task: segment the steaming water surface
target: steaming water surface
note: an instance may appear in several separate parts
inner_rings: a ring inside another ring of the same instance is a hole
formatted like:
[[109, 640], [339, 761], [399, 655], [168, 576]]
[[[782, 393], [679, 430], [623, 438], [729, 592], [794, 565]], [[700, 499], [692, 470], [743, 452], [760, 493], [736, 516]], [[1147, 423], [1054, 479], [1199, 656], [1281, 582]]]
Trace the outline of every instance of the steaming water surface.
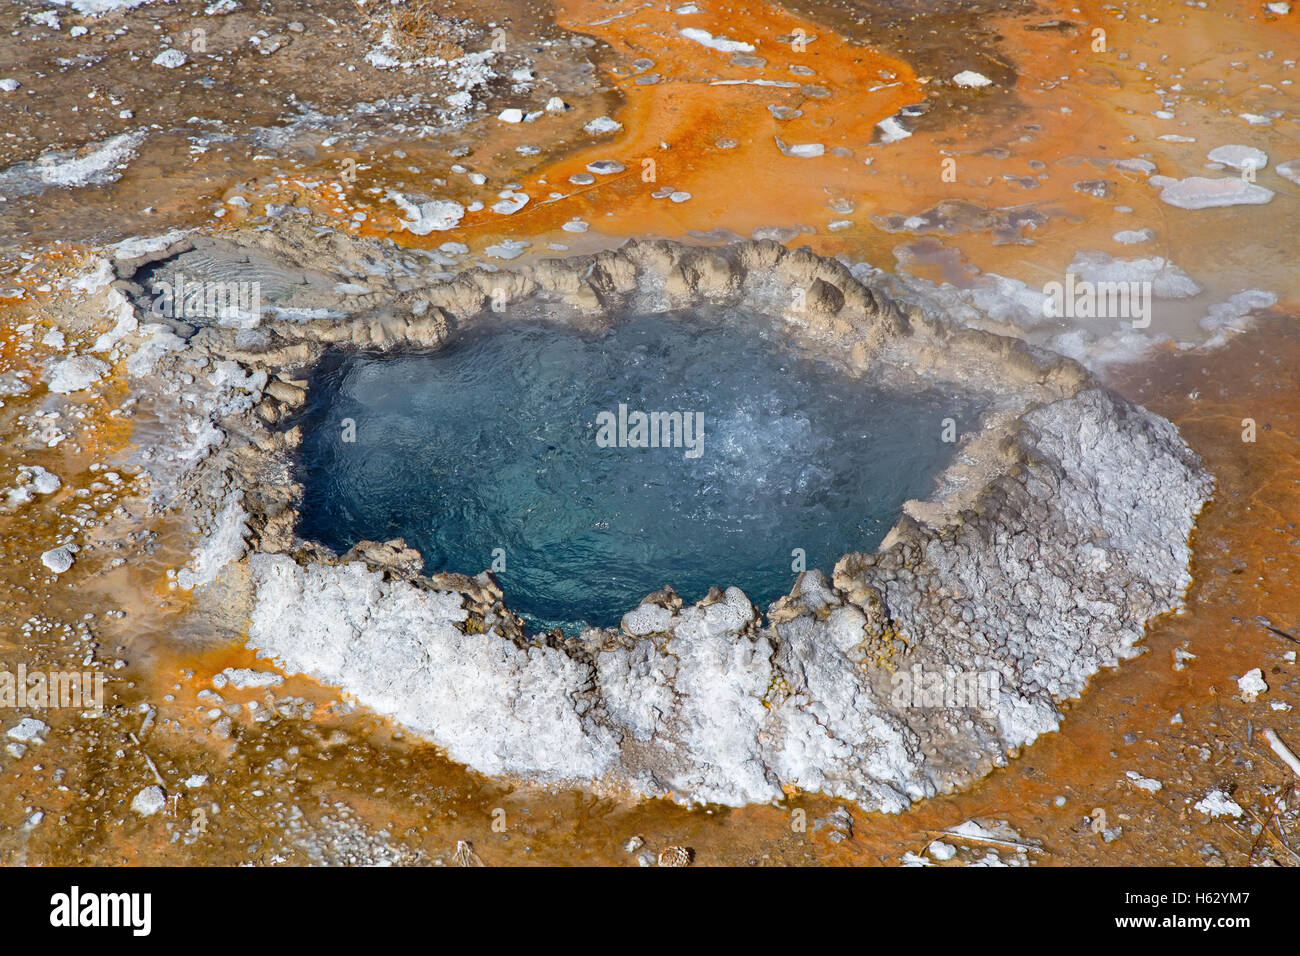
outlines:
[[[342, 552], [360, 540], [402, 537], [424, 555], [426, 571], [476, 573], [497, 563], [507, 603], [534, 627], [612, 625], [647, 593], [671, 584], [687, 602], [701, 598], [712, 584], [739, 586], [762, 607], [789, 590], [800, 548], [808, 568], [828, 570], [845, 551], [875, 548], [909, 498], [927, 496], [956, 446], [942, 441], [942, 419], [952, 416], [960, 429], [973, 425], [979, 409], [968, 399], [932, 393], [891, 393], [846, 377], [826, 364], [795, 355], [759, 317], [692, 312], [630, 317], [601, 332], [520, 319], [476, 329], [434, 353], [334, 355], [318, 367], [305, 417], [298, 475], [305, 488], [300, 533]], [[675, 447], [636, 447], [636, 412], [680, 412], [693, 429], [666, 434]], [[626, 427], [618, 427], [619, 405], [626, 405]]]

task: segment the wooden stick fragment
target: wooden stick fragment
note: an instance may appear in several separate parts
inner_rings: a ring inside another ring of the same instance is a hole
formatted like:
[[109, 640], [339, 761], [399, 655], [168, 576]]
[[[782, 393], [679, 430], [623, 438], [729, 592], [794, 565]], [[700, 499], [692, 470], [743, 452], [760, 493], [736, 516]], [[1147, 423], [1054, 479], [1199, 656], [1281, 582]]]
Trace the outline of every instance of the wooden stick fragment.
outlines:
[[1300, 778], [1300, 759], [1286, 747], [1275, 731], [1270, 728], [1265, 728], [1261, 731], [1261, 735], [1274, 753], [1284, 763]]
[[166, 785], [165, 781], [159, 772], [157, 766], [144, 749], [136, 735], [130, 732], [129, 738], [136, 747], [151, 771], [158, 785], [166, 790]]
[[1042, 847], [1031, 844], [1019, 843], [1012, 841], [994, 838], [976, 836], [950, 830], [926, 830], [925, 832], [961, 841], [1007, 849], [1040, 852], [1045, 852]]

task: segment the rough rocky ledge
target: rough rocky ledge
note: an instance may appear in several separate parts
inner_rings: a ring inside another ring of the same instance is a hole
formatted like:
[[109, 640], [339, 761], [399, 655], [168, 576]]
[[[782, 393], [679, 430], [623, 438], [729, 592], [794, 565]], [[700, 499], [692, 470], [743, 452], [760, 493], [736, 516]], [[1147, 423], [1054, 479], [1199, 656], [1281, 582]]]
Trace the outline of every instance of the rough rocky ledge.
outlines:
[[[779, 799], [790, 788], [823, 792], [889, 812], [978, 778], [1061, 720], [1061, 702], [1081, 694], [1090, 675], [1135, 654], [1148, 618], [1179, 607], [1190, 580], [1188, 537], [1212, 483], [1170, 423], [1103, 390], [1076, 362], [898, 306], [856, 281], [842, 264], [765, 241], [699, 249], [668, 242], [634, 242], [600, 255], [530, 264], [513, 272], [475, 270], [452, 281], [339, 293], [329, 267], [373, 252], [285, 229], [199, 249], [188, 239], [118, 254], [114, 294], [138, 302], [140, 268], [190, 253], [190, 266], [222, 272], [222, 263], [280, 262], [274, 306], [297, 316], [240, 328], [140, 320], [131, 372], [161, 382], [155, 414], [174, 428], [147, 453], [160, 497], [172, 497], [209, 533], [187, 580], [204, 588], [221, 581], [224, 606], [249, 608], [248, 643], [286, 668], [334, 684], [445, 748], [451, 757], [486, 773], [700, 802], [732, 804]], [[329, 347], [436, 347], [461, 328], [503, 309], [597, 323], [620, 311], [663, 311], [704, 301], [784, 317], [794, 345], [834, 357], [850, 372], [901, 386], [919, 380], [985, 394], [991, 407], [926, 502], [913, 502], [876, 553], [844, 555], [831, 577], [808, 571], [764, 619], [738, 588], [717, 589], [691, 607], [665, 589], [628, 612], [619, 629], [589, 630], [579, 638], [525, 634], [490, 575], [419, 575], [417, 556], [399, 542], [364, 544], [341, 558], [294, 536], [299, 489], [292, 480], [296, 409], [306, 400], [304, 370]]]

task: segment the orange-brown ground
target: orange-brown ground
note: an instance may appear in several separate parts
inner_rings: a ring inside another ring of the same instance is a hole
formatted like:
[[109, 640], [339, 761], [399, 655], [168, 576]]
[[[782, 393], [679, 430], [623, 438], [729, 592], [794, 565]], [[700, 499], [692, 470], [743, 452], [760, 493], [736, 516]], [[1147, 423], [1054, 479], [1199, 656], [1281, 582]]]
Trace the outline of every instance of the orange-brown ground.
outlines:
[[[225, 666], [263, 666], [229, 633], [214, 633], [165, 576], [188, 557], [187, 529], [137, 516], [130, 528], [158, 532], [152, 548], [87, 553], [63, 578], [33, 572], [34, 556], [52, 544], [76, 488], [92, 490], [95, 511], [138, 510], [134, 486], [93, 488], [89, 465], [130, 449], [128, 422], [90, 407], [90, 425], [57, 449], [31, 450], [13, 438], [0, 447], [5, 481], [19, 461], [46, 465], [66, 483], [52, 500], [0, 518], [5, 666], [79, 661], [78, 627], [89, 627], [118, 705], [93, 725], [58, 713], [47, 743], [20, 758], [0, 757], [0, 857], [9, 862], [289, 863], [372, 859], [379, 844], [401, 847], [401, 860], [448, 861], [457, 840], [470, 840], [486, 863], [633, 863], [621, 844], [638, 834], [652, 851], [673, 843], [693, 847], [699, 864], [896, 863], [905, 851], [920, 852], [938, 831], [972, 817], [1003, 820], [1043, 847], [1028, 858], [1042, 864], [1300, 862], [1300, 838], [1272, 808], [1297, 801], [1296, 781], [1258, 739], [1267, 725], [1300, 751], [1299, 711], [1271, 710], [1270, 700], [1300, 704], [1294, 643], [1257, 623], [1258, 618], [1300, 637], [1297, 518], [1300, 337], [1283, 317], [1209, 355], [1171, 351], [1113, 376], [1117, 390], [1173, 419], [1219, 481], [1215, 498], [1199, 522], [1188, 612], [1153, 622], [1143, 657], [1097, 676], [1060, 729], [966, 792], [928, 801], [901, 816], [855, 815], [854, 837], [839, 843], [792, 828], [795, 810], [805, 809], [810, 829], [837, 804], [797, 794], [783, 807], [689, 810], [658, 801], [635, 804], [481, 778], [302, 677], [268, 691], [222, 693], [240, 712], [218, 733], [199, 692]], [[1300, 156], [1292, 125], [1247, 130], [1233, 114], [1285, 106], [1300, 17], [1269, 18], [1253, 3], [1232, 4], [1233, 19], [1168, 0], [1130, 4], [1122, 21], [1100, 3], [1054, 4], [985, 19], [965, 64], [1000, 81], [991, 91], [955, 91], [897, 44], [872, 34], [853, 10], [753, 4], [685, 18], [629, 1], [562, 0], [553, 13], [559, 26], [597, 37], [603, 89], [576, 103], [560, 134], [488, 120], [458, 136], [471, 151], [456, 160], [490, 177], [481, 190], [449, 177], [448, 199], [490, 201], [512, 180], [533, 200], [514, 216], [471, 212], [457, 231], [413, 238], [369, 189], [411, 178], [412, 163], [443, 176], [451, 161], [424, 143], [400, 144], [407, 156], [368, 155], [358, 183], [339, 183], [337, 154], [282, 163], [279, 175], [240, 159], [176, 181], [170, 198], [156, 197], [148, 169], [135, 168], [91, 202], [157, 206], [158, 226], [205, 221], [194, 199], [247, 194], [254, 215], [268, 202], [302, 202], [341, 228], [356, 208], [370, 214], [361, 231], [417, 245], [527, 238], [538, 255], [553, 241], [578, 249], [645, 234], [679, 237], [721, 228], [747, 236], [757, 226], [813, 226], [790, 243], [892, 266], [897, 248], [916, 237], [882, 232], [873, 216], [912, 215], [956, 198], [992, 210], [1029, 202], [1051, 216], [1024, 244], [994, 244], [986, 227], [941, 236], [950, 256], [912, 263], [918, 274], [955, 281], [980, 269], [1025, 278], [1059, 274], [1078, 248], [1118, 250], [1109, 238], [1116, 229], [1152, 225], [1158, 249], [1224, 295], [1254, 285], [1300, 301], [1288, 224], [1298, 188], [1271, 178], [1280, 195], [1269, 207], [1190, 213], [1161, 206], [1141, 176], [1108, 168], [1103, 159], [1148, 154], [1170, 175], [1192, 175], [1216, 142], [1255, 142], [1279, 160]], [[949, 108], [921, 119], [911, 139], [871, 147], [875, 123], [929, 94]], [[2, 371], [45, 363], [49, 350], [16, 351], [14, 327], [41, 315], [29, 299], [3, 305]], [[673, 23], [755, 43], [764, 68], [732, 66], [727, 56], [675, 35]], [[710, 80], [787, 76], [789, 64], [811, 66], [828, 99], [772, 87], [710, 85]], [[1254, 819], [1209, 823], [1189, 805], [1213, 788], [1227, 789]], [[1180, 126], [1153, 117], [1155, 85], [1175, 82], [1205, 101], [1178, 108]], [[169, 810], [143, 821], [128, 810], [131, 797], [157, 775], [167, 784]], [[582, 190], [567, 183], [589, 160], [620, 159], [628, 170]], [[1238, 701], [1235, 677], [1261, 666], [1271, 690], [1256, 704]], [[16, 437], [41, 395], [0, 407], [0, 433]], [[588, 118], [610, 114], [624, 129], [595, 143], [577, 131]], [[791, 143], [824, 143], [825, 157], [783, 157], [774, 136]], [[1113, 179], [1113, 200], [1080, 195], [1074, 181]], [[1088, 824], [1097, 808], [1124, 834], [1108, 844]], [[779, 39], [801, 28], [815, 38], [801, 55]], [[1106, 28], [1110, 55], [1090, 51], [1090, 26]], [[1165, 784], [1153, 794], [1126, 783], [1127, 770]], [[1154, 137], [1172, 131], [1199, 137], [1194, 147], [1166, 144]], [[649, 195], [665, 185], [692, 194], [682, 204]], [[803, 109], [797, 120], [776, 121], [768, 103]], [[1187, 70], [1175, 79], [1158, 60], [1170, 50]], [[1055, 16], [1080, 25], [1072, 30], [1030, 29]], [[575, 216], [592, 223], [583, 237], [559, 229]], [[278, 709], [269, 721], [254, 722], [248, 702]], [[1242, 443], [1242, 418], [1258, 421], [1258, 441]], [[942, 179], [942, 159], [956, 158], [956, 181]], [[210, 783], [188, 790], [179, 781], [205, 772]], [[3, 280], [35, 289], [43, 273]], [[655, 182], [640, 179], [645, 157], [655, 159]], [[524, 142], [545, 147], [532, 159], [514, 152]], [[1175, 671], [1176, 647], [1198, 655]], [[654, 86], [634, 83], [646, 71], [664, 75]], [[296, 806], [307, 830], [289, 830]], [[34, 616], [52, 627], [20, 630]]]

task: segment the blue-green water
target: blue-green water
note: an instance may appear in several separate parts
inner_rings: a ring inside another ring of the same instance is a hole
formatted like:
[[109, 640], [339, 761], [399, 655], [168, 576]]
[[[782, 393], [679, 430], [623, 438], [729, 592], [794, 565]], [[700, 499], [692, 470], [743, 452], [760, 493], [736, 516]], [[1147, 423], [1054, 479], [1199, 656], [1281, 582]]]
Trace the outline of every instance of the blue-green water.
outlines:
[[[943, 418], [955, 418], [959, 429], [973, 425], [979, 410], [968, 400], [932, 393], [902, 395], [875, 389], [790, 351], [760, 317], [691, 312], [630, 317], [599, 333], [533, 321], [507, 321], [463, 335], [437, 353], [331, 355], [316, 371], [304, 417], [298, 477], [305, 487], [300, 534], [342, 552], [360, 540], [402, 537], [425, 556], [425, 570], [477, 573], [495, 564], [508, 604], [536, 628], [613, 625], [648, 592], [671, 584], [687, 602], [700, 599], [711, 585], [737, 585], [763, 607], [790, 589], [801, 551], [804, 566], [828, 571], [843, 552], [875, 548], [909, 497], [926, 497], [956, 446], [942, 440]], [[681, 412], [681, 421], [655, 433], [665, 447], [637, 447], [637, 412]], [[619, 405], [627, 406], [620, 435]]]

